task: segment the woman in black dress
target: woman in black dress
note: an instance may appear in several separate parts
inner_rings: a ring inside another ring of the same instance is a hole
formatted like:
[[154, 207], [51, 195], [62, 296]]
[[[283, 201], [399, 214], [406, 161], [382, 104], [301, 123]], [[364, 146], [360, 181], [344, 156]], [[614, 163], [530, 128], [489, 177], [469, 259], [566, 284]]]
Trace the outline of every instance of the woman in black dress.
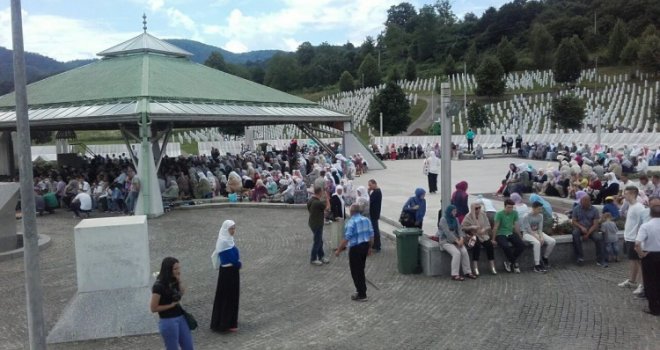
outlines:
[[228, 331], [235, 332], [238, 330], [237, 322], [238, 316], [240, 287], [240, 280], [239, 271], [241, 267], [240, 257], [238, 249], [234, 244], [235, 222], [231, 220], [226, 220], [223, 224], [220, 230], [215, 249], [211, 257], [214, 268], [219, 269], [219, 273], [210, 327], [213, 331], [222, 332]]

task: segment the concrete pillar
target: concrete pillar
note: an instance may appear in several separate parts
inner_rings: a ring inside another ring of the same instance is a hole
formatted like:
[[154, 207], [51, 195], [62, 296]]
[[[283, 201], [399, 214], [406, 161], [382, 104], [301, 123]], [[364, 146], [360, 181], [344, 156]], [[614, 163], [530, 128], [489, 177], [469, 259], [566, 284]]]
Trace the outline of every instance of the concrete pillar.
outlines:
[[3, 132], [0, 132], [0, 176], [10, 176], [14, 174], [16, 167], [15, 160], [14, 145], [12, 139], [12, 132], [7, 131]]
[[157, 179], [157, 171], [155, 163], [151, 140], [152, 135], [150, 126], [148, 122], [147, 114], [143, 112], [140, 125], [140, 137], [141, 141], [139, 153], [138, 166], [136, 170], [140, 180], [140, 190], [137, 202], [135, 208], [135, 215], [146, 215], [149, 217], [156, 217], [160, 216], [164, 213], [159, 185]]

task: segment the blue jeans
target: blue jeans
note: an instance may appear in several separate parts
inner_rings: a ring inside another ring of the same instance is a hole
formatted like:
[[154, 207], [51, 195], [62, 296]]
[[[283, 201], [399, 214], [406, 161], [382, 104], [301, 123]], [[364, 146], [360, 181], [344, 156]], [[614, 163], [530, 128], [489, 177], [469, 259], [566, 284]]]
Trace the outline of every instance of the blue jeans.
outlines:
[[[593, 232], [589, 237], [594, 243], [596, 247], [596, 258], [599, 263], [604, 263], [606, 260], [605, 253], [604, 255], [605, 246], [602, 234], [599, 232]], [[574, 229], [572, 233], [573, 240], [573, 244], [575, 255], [578, 260], [582, 260], [584, 259], [582, 243], [582, 232], [578, 229]]]
[[313, 237], [313, 243], [311, 251], [311, 261], [319, 260], [323, 258], [324, 256], [322, 235], [323, 231], [323, 227], [316, 229], [312, 229]]
[[607, 258], [612, 257], [618, 257], [619, 253], [618, 242], [606, 242], [605, 245], [605, 250], [607, 254]]
[[137, 192], [132, 191], [127, 194], [126, 201], [125, 200], [126, 205], [125, 212], [128, 213], [134, 213], [135, 207], [139, 193]]
[[164, 341], [166, 350], [194, 350], [192, 335], [184, 316], [182, 315], [174, 318], [161, 318], [159, 322], [159, 331]]

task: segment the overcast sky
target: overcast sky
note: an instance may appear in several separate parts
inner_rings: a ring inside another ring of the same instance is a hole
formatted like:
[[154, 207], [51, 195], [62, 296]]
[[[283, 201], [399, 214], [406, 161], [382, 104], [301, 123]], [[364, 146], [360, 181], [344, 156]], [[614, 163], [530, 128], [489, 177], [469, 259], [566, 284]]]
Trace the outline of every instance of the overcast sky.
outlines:
[[[382, 29], [388, 7], [402, 2], [382, 0], [144, 0], [37, 0], [33, 1], [22, 1], [25, 49], [63, 61], [95, 57], [96, 53], [138, 35], [142, 30], [142, 14], [146, 12], [148, 32], [160, 38], [178, 38], [194, 40], [217, 46], [236, 53], [265, 49], [277, 49], [293, 51], [305, 40], [317, 45], [324, 41], [334, 44], [342, 44], [348, 41], [360, 45], [368, 34], [375, 37]], [[480, 16], [490, 5], [498, 9], [506, 0], [452, 0], [453, 12], [460, 18], [467, 12], [472, 12]], [[11, 19], [8, 1], [3, 1], [0, 10], [0, 46], [11, 48]], [[435, 0], [408, 0], [417, 8], [424, 4], [434, 4]]]

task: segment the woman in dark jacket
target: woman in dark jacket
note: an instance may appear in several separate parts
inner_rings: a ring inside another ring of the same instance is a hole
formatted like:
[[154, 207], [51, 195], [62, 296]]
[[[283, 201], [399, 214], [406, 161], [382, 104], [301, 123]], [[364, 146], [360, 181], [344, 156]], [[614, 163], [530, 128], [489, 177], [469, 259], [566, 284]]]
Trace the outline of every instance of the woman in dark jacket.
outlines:
[[457, 214], [456, 217], [461, 224], [465, 216], [469, 213], [468, 200], [468, 196], [467, 192], [468, 184], [466, 181], [462, 181], [455, 185], [456, 191], [452, 195], [451, 200], [451, 204], [455, 206], [457, 210]]
[[330, 207], [332, 216], [331, 217], [333, 221], [340, 219], [345, 219], [345, 204], [343, 198], [343, 186], [339, 185], [335, 187], [335, 191], [331, 197], [330, 202]]
[[425, 190], [422, 188], [416, 188], [414, 196], [410, 197], [404, 205], [402, 211], [408, 214], [409, 219], [410, 218], [409, 222], [401, 223], [407, 227], [417, 227], [421, 229], [426, 210]]

